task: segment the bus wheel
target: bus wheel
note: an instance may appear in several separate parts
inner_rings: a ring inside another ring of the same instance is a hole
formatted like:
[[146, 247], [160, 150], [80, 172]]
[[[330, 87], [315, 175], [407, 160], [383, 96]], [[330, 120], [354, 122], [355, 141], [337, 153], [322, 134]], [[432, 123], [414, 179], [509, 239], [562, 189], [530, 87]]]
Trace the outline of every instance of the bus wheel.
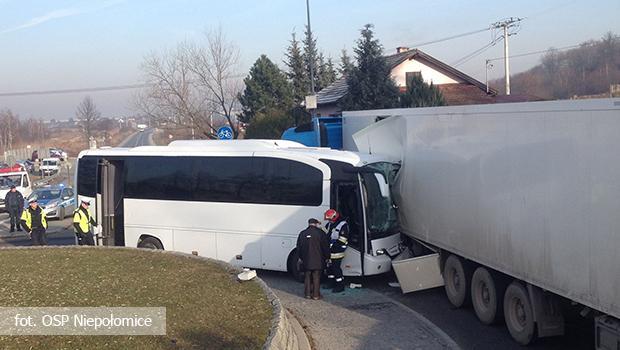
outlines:
[[444, 265], [443, 276], [445, 284], [445, 290], [448, 298], [452, 305], [457, 308], [463, 307], [468, 300], [469, 288], [468, 284], [470, 280], [466, 268], [462, 259], [455, 255], [451, 254], [446, 260]]
[[474, 310], [481, 323], [489, 325], [497, 322], [502, 314], [502, 303], [501, 299], [504, 288], [501, 287], [501, 281], [495, 276], [485, 267], [478, 267], [473, 274], [471, 282], [471, 299]]
[[138, 244], [138, 248], [155, 249], [163, 250], [163, 246], [159, 240], [159, 239], [152, 237], [146, 237], [142, 239], [141, 239], [139, 243]]
[[299, 256], [297, 250], [295, 249], [290, 255], [287, 263], [288, 267], [288, 271], [295, 280], [299, 282], [304, 282], [304, 273], [301, 269], [301, 265], [299, 260]]
[[504, 316], [507, 327], [513, 339], [522, 345], [528, 345], [534, 338], [535, 325], [533, 312], [531, 303], [529, 299], [529, 295], [522, 283], [515, 281], [510, 284], [506, 290], [504, 298]]

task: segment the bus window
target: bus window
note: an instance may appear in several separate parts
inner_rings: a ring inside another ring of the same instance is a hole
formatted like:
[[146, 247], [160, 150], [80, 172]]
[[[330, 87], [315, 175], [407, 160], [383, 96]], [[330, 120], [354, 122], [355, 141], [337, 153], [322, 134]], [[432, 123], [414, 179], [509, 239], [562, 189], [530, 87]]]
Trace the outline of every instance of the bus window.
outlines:
[[77, 176], [79, 180], [77, 190], [79, 195], [91, 197], [95, 197], [97, 192], [97, 175], [98, 157], [89, 156], [85, 156], [80, 158], [78, 162], [78, 172]]

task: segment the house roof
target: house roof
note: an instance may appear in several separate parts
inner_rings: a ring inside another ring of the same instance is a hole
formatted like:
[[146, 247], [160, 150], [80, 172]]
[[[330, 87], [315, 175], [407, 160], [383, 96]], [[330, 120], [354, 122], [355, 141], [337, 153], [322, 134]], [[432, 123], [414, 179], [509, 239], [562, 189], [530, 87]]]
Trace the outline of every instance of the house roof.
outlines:
[[[486, 91], [486, 85], [474, 78], [458, 70], [417, 49], [413, 49], [384, 57], [391, 70], [406, 60], [414, 58], [438, 69], [465, 82], [469, 84], [460, 84], [458, 85], [473, 86], [484, 95], [487, 96]], [[345, 77], [337, 80], [333, 83], [317, 93], [317, 101], [318, 105], [332, 104], [338, 101], [347, 94], [348, 90], [347, 82]], [[488, 94], [492, 96], [497, 95], [497, 91], [490, 89]], [[469, 95], [475, 95], [471, 89]]]

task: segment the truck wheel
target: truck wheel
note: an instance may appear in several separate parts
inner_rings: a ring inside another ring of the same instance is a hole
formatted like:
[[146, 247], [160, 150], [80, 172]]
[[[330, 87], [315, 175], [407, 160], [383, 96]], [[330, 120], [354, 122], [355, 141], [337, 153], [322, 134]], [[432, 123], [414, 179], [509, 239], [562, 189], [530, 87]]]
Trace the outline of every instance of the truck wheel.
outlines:
[[290, 255], [287, 263], [288, 267], [288, 271], [295, 280], [299, 282], [304, 282], [304, 273], [305, 272], [301, 271], [301, 266], [299, 262], [299, 256], [297, 250], [295, 249]]
[[507, 327], [511, 335], [515, 341], [522, 345], [528, 345], [534, 338], [535, 325], [532, 307], [527, 290], [521, 282], [515, 281], [507, 287], [504, 297], [504, 316]]
[[454, 307], [459, 308], [463, 306], [468, 301], [469, 287], [468, 285], [469, 281], [469, 276], [463, 263], [462, 259], [455, 255], [450, 255], [446, 260], [444, 267], [443, 275], [446, 293], [449, 300]]
[[146, 237], [140, 241], [138, 245], [138, 248], [154, 249], [163, 250], [163, 246], [160, 241], [156, 238], [152, 237]]
[[478, 267], [473, 274], [471, 282], [471, 299], [474, 310], [481, 323], [489, 325], [495, 323], [500, 319], [502, 312], [502, 301], [500, 301], [503, 293], [503, 288], [501, 288], [501, 283], [498, 279], [494, 277], [488, 269], [484, 267]]

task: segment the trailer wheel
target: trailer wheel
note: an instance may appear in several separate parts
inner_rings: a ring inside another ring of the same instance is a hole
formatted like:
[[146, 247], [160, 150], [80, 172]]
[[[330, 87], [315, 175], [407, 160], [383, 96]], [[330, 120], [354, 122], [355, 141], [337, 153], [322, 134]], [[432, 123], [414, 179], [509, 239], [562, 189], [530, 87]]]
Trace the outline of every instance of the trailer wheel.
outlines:
[[534, 338], [535, 325], [532, 307], [528, 292], [521, 282], [515, 281], [508, 286], [504, 296], [504, 316], [507, 327], [511, 335], [515, 341], [522, 345], [528, 345]]
[[469, 276], [461, 258], [455, 255], [449, 255], [445, 262], [443, 273], [446, 293], [449, 300], [454, 307], [459, 308], [463, 306], [468, 300], [469, 288], [468, 284], [469, 282]]
[[471, 299], [474, 310], [481, 323], [489, 325], [495, 323], [500, 319], [503, 304], [501, 300], [504, 288], [501, 287], [501, 282], [486, 268], [481, 266], [477, 268], [473, 274], [471, 282]]

